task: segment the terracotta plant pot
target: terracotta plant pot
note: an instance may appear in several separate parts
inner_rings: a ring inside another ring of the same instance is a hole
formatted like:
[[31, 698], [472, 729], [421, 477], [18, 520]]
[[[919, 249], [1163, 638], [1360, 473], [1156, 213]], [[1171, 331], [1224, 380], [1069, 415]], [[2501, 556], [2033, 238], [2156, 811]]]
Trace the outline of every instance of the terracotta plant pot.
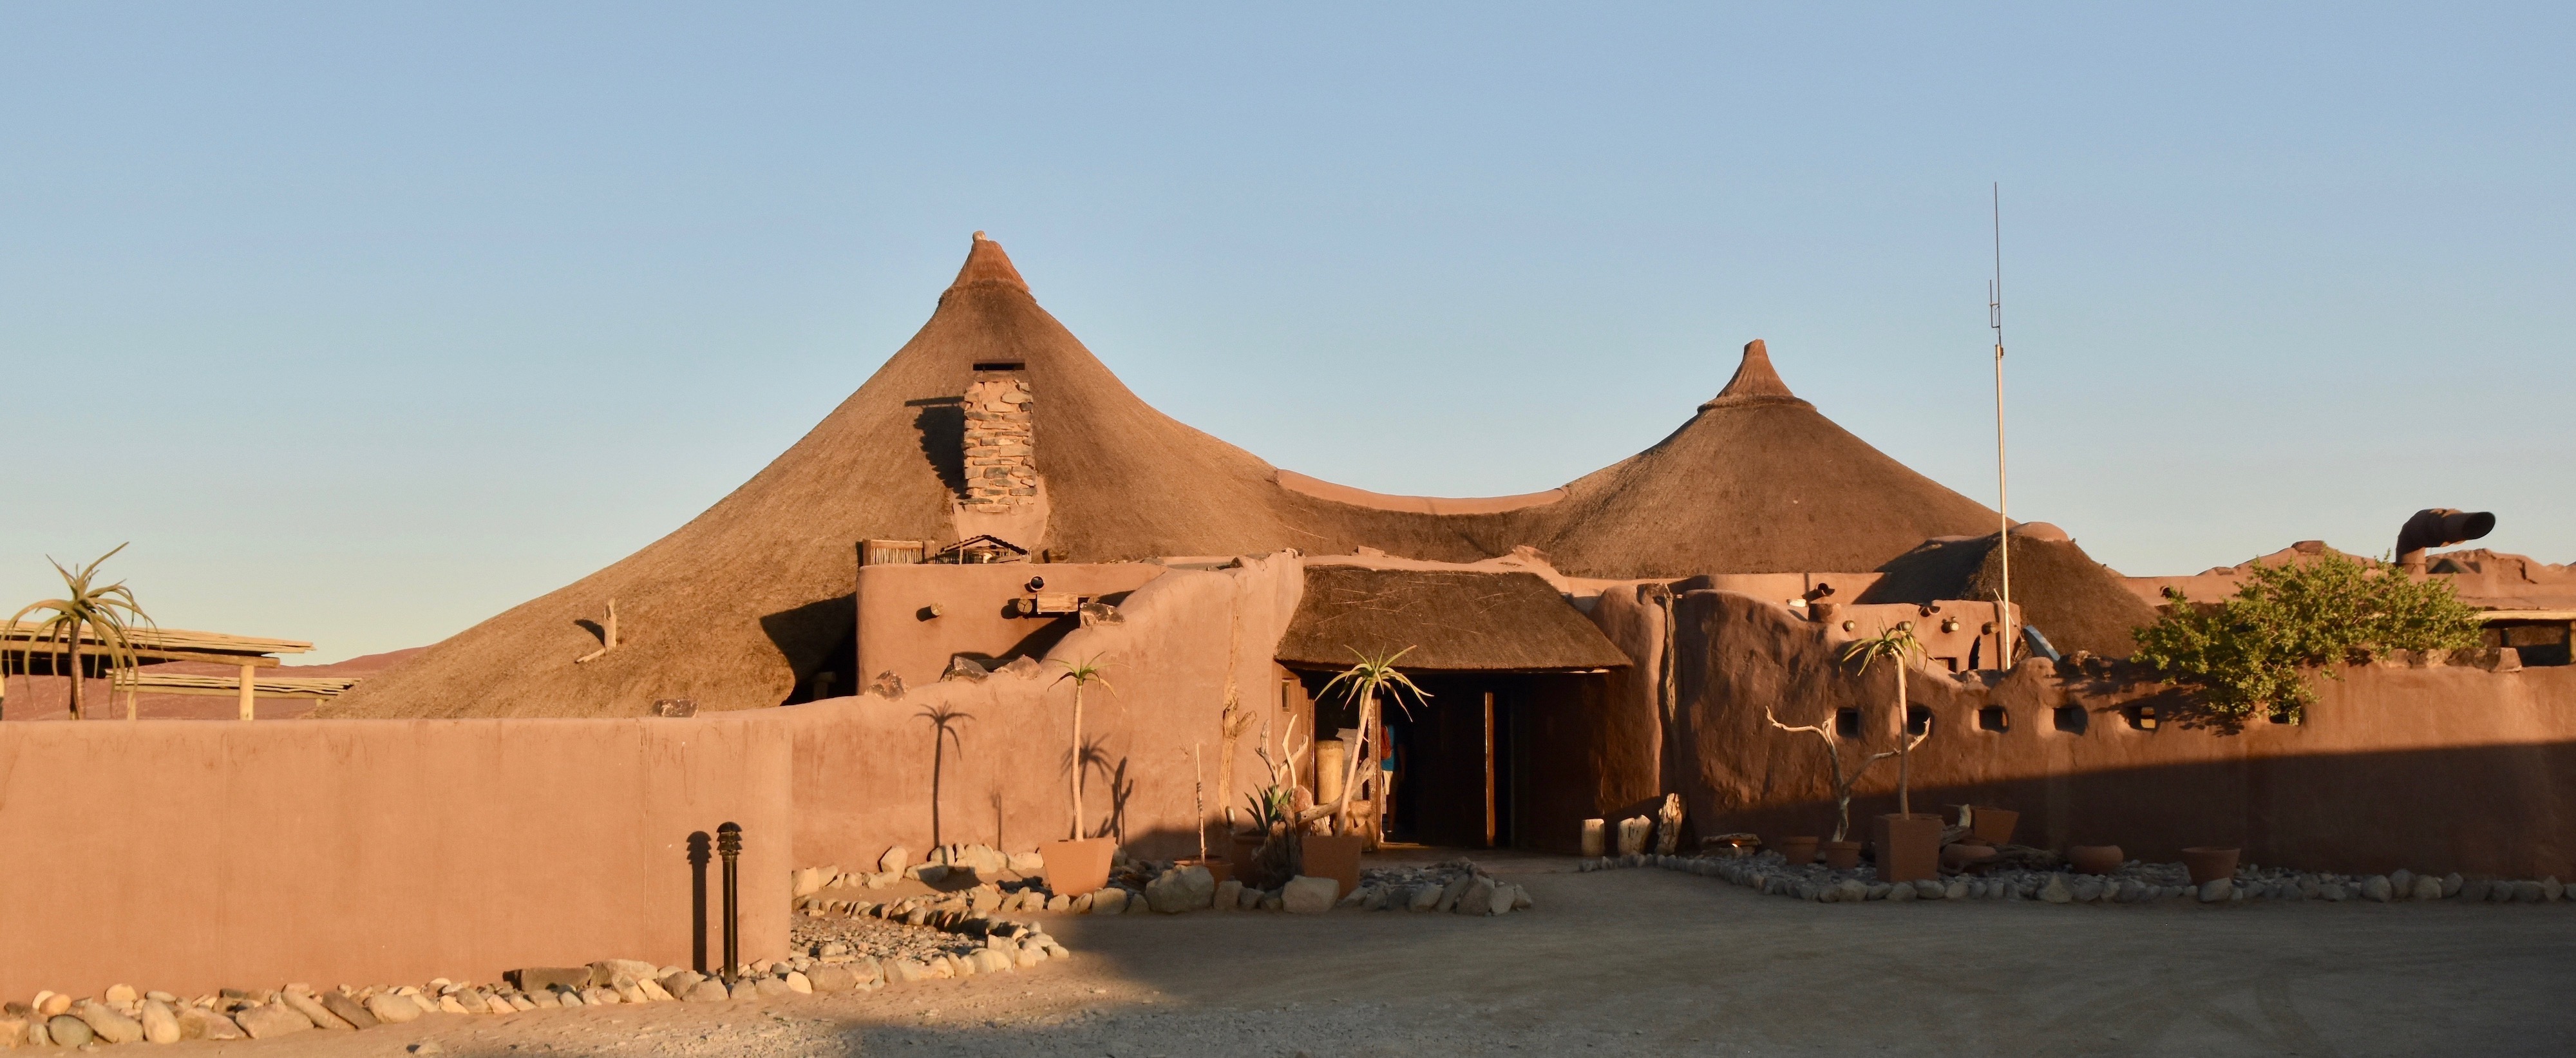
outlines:
[[1301, 856], [1300, 874], [1312, 877], [1328, 877], [1340, 883], [1336, 898], [1356, 891], [1359, 880], [1359, 864], [1363, 838], [1359, 834], [1322, 836], [1310, 835], [1300, 838]]
[[1807, 836], [1794, 836], [1779, 839], [1774, 845], [1790, 865], [1805, 865], [1815, 861], [1820, 841], [1819, 837]]
[[1104, 887], [1108, 881], [1116, 843], [1108, 838], [1048, 842], [1041, 847], [1046, 883], [1054, 894], [1067, 896], [1094, 892]]
[[2073, 870], [2078, 873], [2097, 875], [2107, 875], [2116, 870], [2125, 860], [2123, 850], [2117, 845], [2098, 846], [2072, 846], [2068, 849], [2067, 858]]
[[2217, 879], [2232, 878], [2236, 870], [2240, 849], [2233, 847], [2193, 847], [2182, 849], [2182, 856], [2193, 884], [2198, 885]]
[[1971, 869], [1975, 866], [1996, 856], [1996, 850], [1991, 846], [1961, 843], [1947, 846], [1940, 850], [1940, 859], [1943, 865], [1954, 872]]
[[1942, 826], [1940, 816], [1918, 812], [1911, 815], [1883, 814], [1873, 818], [1873, 838], [1877, 851], [1877, 868], [1880, 882], [1901, 882], [1937, 878]]
[[1858, 867], [1862, 847], [1861, 843], [1849, 841], [1822, 842], [1823, 859], [1828, 867], [1835, 870], [1849, 870]]
[[1972, 812], [1971, 835], [1987, 844], [1999, 847], [2009, 843], [2020, 814], [2016, 811], [1979, 806], [1974, 806]]
[[1195, 866], [1207, 868], [1216, 884], [1222, 884], [1231, 877], [1231, 862], [1225, 857], [1209, 857], [1205, 859], [1193, 858], [1183, 858], [1175, 862], [1176, 867], [1185, 868]]

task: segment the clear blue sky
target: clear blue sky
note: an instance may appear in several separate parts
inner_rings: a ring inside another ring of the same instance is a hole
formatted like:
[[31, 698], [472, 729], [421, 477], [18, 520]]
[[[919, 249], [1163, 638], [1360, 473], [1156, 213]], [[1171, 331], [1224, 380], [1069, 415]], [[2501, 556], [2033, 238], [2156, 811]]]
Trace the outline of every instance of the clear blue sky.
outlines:
[[428, 643], [608, 563], [685, 522], [793, 442], [925, 320], [977, 228], [1003, 241], [1045, 303], [1150, 402], [1285, 467], [1377, 490], [1475, 496], [1549, 488], [1653, 443], [1724, 382], [1745, 339], [1765, 337], [1789, 384], [1855, 433], [1967, 495], [1993, 501], [1986, 311], [1989, 181], [2003, 182], [2017, 516], [2057, 522], [2123, 572], [2186, 573], [2314, 538], [2375, 555], [2419, 506], [2494, 509], [2499, 548], [2576, 561], [2576, 360], [2576, 72], [2573, 9], [2315, 6], [1674, 8], [1134, 9], [1113, 16], [995, 8], [919, 17], [817, 5], [11, 5], [0, 9], [0, 345], [10, 457], [0, 468], [0, 594], [12, 607], [49, 591], [44, 555], [80, 560], [131, 539], [116, 565], [165, 624], [313, 639], [323, 659]]

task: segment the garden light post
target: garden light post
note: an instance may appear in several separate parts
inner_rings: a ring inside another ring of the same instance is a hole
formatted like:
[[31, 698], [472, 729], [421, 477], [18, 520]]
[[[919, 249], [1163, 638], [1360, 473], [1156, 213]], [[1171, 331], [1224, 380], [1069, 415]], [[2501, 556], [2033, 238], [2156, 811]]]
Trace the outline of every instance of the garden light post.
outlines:
[[721, 976], [729, 987], [738, 981], [738, 862], [741, 850], [741, 828], [733, 822], [727, 822], [718, 827], [718, 851], [722, 859], [723, 972]]

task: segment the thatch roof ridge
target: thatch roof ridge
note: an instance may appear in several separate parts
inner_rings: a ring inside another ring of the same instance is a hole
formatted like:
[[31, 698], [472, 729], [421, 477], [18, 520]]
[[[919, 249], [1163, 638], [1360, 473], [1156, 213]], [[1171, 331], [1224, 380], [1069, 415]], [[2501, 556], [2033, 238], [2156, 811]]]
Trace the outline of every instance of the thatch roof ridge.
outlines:
[[1745, 344], [1737, 371], [1716, 396], [1699, 407], [1702, 412], [1723, 404], [1754, 402], [1758, 400], [1798, 400], [1780, 376], [1768, 356], [1766, 341], [1757, 338]]

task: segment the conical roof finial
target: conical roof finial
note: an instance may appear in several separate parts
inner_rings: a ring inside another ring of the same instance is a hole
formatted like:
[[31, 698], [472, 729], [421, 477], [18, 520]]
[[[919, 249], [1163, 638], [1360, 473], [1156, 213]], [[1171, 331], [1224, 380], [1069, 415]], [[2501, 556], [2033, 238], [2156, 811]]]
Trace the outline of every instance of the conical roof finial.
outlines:
[[987, 237], [984, 231], [976, 231], [973, 236], [969, 255], [949, 290], [980, 285], [1000, 285], [1027, 292], [1029, 288], [1000, 245]]
[[1702, 411], [1724, 404], [1742, 403], [1765, 399], [1797, 399], [1777, 373], [1768, 356], [1765, 341], [1755, 338], [1744, 346], [1742, 359], [1735, 374], [1716, 397], [1701, 406]]

